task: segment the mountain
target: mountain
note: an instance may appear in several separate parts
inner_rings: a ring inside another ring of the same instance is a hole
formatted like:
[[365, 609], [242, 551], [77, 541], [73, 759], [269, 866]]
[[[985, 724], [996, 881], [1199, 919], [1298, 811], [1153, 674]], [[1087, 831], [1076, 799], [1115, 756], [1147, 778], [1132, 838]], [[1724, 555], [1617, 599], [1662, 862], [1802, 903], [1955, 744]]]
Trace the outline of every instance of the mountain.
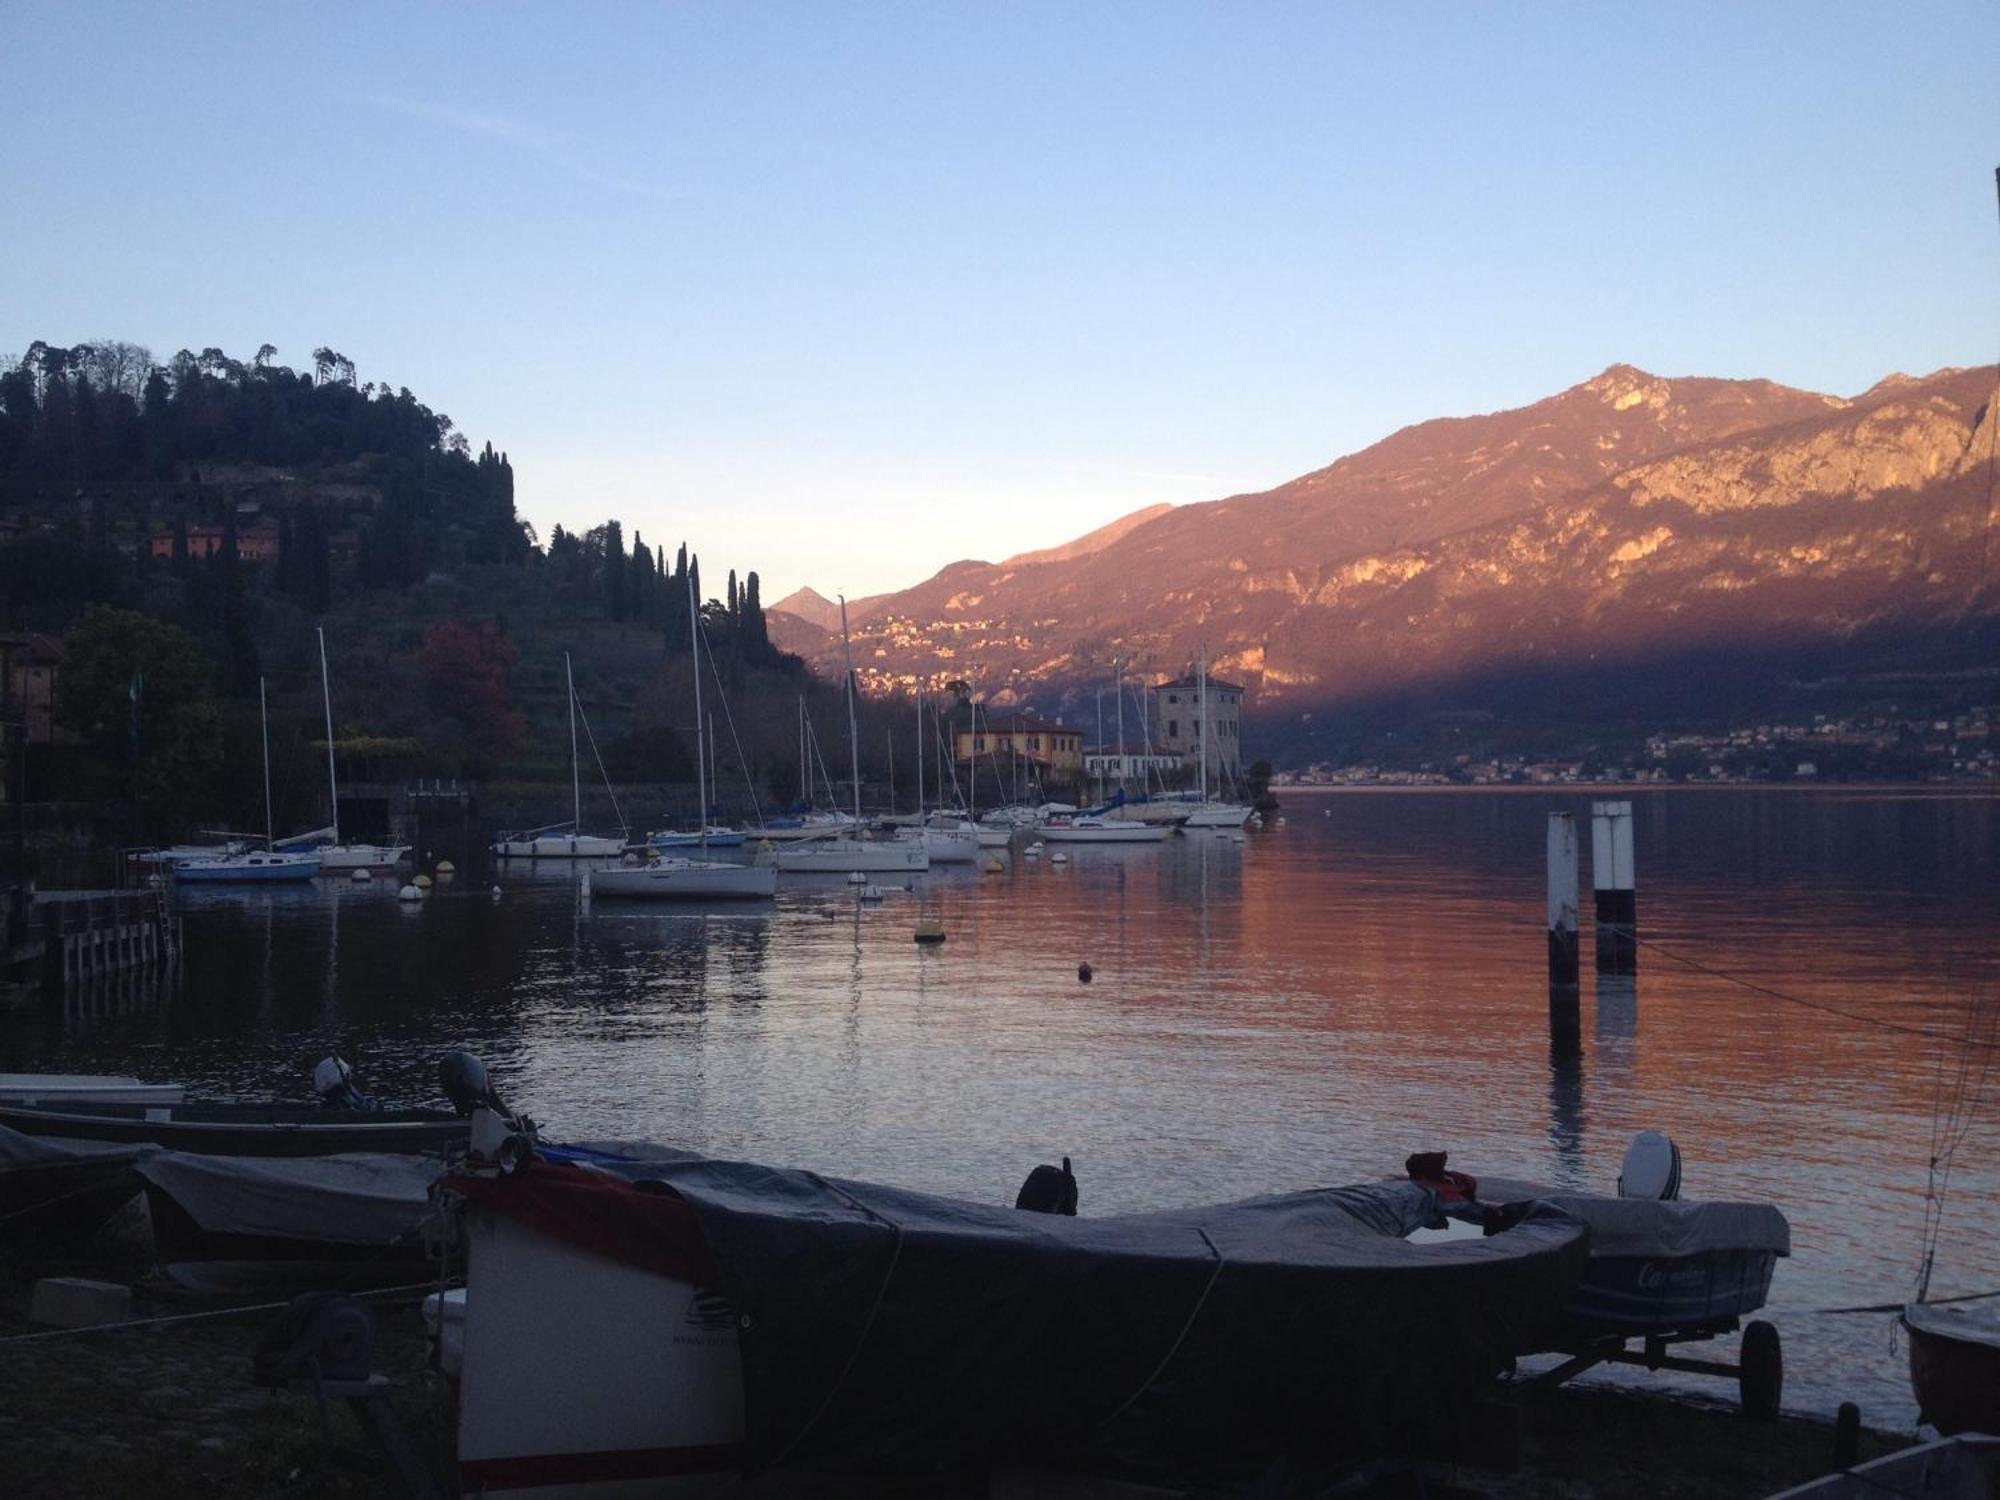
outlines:
[[835, 602], [826, 598], [807, 585], [798, 589], [767, 607], [767, 614], [780, 612], [792, 616], [824, 631], [837, 633], [839, 629], [839, 607]]
[[[1709, 652], [1740, 663], [1768, 652], [1772, 677], [1841, 667], [1843, 652], [1958, 631], [1996, 606], [1996, 587], [1981, 565], [1994, 370], [1988, 368], [1889, 378], [1851, 400], [1755, 380], [1663, 378], [1620, 364], [1590, 380], [1519, 410], [1424, 422], [1268, 492], [1136, 513], [1067, 546], [995, 563], [956, 563], [915, 588], [875, 597], [855, 637], [856, 664], [874, 685], [969, 676], [994, 699], [1059, 712], [1108, 679], [1119, 658], [1136, 674], [1177, 672], [1206, 644], [1214, 671], [1247, 685], [1252, 716], [1272, 719], [1420, 695], [1439, 702], [1493, 700], [1492, 685], [1550, 672], [1600, 679], [1623, 664], [1689, 662]], [[791, 636], [773, 619], [778, 642], [836, 671], [838, 645]]]

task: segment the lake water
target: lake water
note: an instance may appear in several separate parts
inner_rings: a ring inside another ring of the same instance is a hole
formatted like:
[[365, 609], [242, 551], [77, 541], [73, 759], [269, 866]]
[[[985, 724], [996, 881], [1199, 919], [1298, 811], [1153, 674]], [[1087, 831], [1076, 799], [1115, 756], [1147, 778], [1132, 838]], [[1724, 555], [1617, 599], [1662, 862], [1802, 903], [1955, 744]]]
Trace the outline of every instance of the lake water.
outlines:
[[[438, 1052], [469, 1045], [553, 1138], [635, 1137], [1004, 1203], [1035, 1162], [1074, 1159], [1086, 1214], [1190, 1203], [1395, 1174], [1412, 1150], [1448, 1149], [1453, 1168], [1609, 1190], [1635, 1130], [1667, 1130], [1683, 1148], [1685, 1196], [1772, 1199], [1790, 1216], [1795, 1254], [1779, 1266], [1771, 1314], [1786, 1340], [1787, 1407], [1825, 1412], [1851, 1398], [1878, 1424], [1914, 1421], [1891, 1317], [1818, 1312], [1907, 1296], [1919, 1258], [1925, 1172], [1943, 1048], [1921, 1037], [1786, 1002], [1672, 960], [1671, 953], [1814, 1004], [1929, 1031], [1950, 1031], [2000, 980], [2000, 799], [1967, 793], [1724, 790], [1641, 792], [1634, 798], [1642, 937], [1637, 984], [1597, 987], [1590, 972], [1587, 796], [1528, 793], [1294, 793], [1274, 825], [1246, 836], [1184, 835], [1158, 847], [1074, 849], [1067, 867], [1014, 855], [1005, 873], [942, 872], [867, 906], [839, 878], [790, 882], [763, 908], [689, 913], [581, 901], [574, 871], [556, 865], [464, 873], [417, 908], [398, 905], [393, 881], [186, 896], [187, 956], [160, 995], [123, 989], [73, 1000], [65, 1017], [16, 1015], [0, 1023], [5, 1067], [177, 1076], [208, 1090], [303, 1097], [310, 1064], [336, 1047], [390, 1100], [431, 1099]], [[1547, 1030], [1543, 871], [1546, 812], [1573, 809], [1586, 837], [1582, 1056], [1552, 1059]], [[1959, 1161], [1933, 1295], [2000, 1289], [2000, 1136], [1992, 1089]], [[950, 939], [938, 950], [911, 942], [919, 914], [941, 915]]]

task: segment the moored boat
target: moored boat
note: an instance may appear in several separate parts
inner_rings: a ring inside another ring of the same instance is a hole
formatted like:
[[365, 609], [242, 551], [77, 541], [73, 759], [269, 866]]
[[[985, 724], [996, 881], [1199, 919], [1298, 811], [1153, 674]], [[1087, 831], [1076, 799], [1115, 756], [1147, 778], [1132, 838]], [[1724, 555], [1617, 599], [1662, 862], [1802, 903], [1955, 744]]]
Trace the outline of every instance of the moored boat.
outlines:
[[637, 867], [586, 870], [584, 881], [585, 892], [591, 896], [665, 900], [766, 899], [775, 893], [777, 870], [770, 864], [748, 865], [665, 857]]
[[1115, 820], [1092, 814], [1084, 814], [1072, 818], [1051, 820], [1039, 830], [1044, 841], [1060, 843], [1126, 844], [1159, 843], [1172, 836], [1176, 830], [1171, 824], [1153, 824]]
[[1973, 1432], [2000, 1435], [2000, 1319], [1989, 1305], [1978, 1309], [1913, 1301], [1905, 1307], [1899, 1320], [1907, 1338], [1910, 1381], [1923, 1420], [1945, 1435]]
[[322, 866], [319, 854], [295, 853], [256, 850], [234, 855], [222, 855], [178, 861], [171, 868], [172, 878], [179, 883], [217, 883], [232, 884], [301, 881], [309, 881], [320, 873]]
[[0, 1126], [32, 1137], [68, 1141], [97, 1141], [129, 1146], [149, 1145], [217, 1155], [298, 1156], [353, 1152], [425, 1153], [464, 1143], [467, 1131], [466, 1120], [450, 1112], [422, 1109], [386, 1110], [330, 1108], [318, 1105], [201, 1101], [162, 1104], [0, 1104]]
[[138, 1191], [139, 1183], [133, 1169], [142, 1147], [87, 1141], [46, 1140], [0, 1126], [0, 1235], [55, 1241], [80, 1238], [98, 1227]]
[[493, 1496], [557, 1485], [576, 1495], [776, 1464], [797, 1472], [905, 1473], [1075, 1459], [1254, 1466], [1290, 1450], [1370, 1452], [1448, 1420], [1517, 1354], [1533, 1348], [1584, 1267], [1585, 1231], [1545, 1204], [1502, 1233], [1472, 1242], [1417, 1246], [1400, 1235], [1436, 1213], [1435, 1194], [1412, 1183], [1333, 1188], [1196, 1209], [1098, 1219], [1024, 1212], [781, 1169], [677, 1157], [593, 1169], [528, 1160], [508, 1176], [454, 1175], [445, 1186], [463, 1204], [468, 1262], [459, 1439], [460, 1487]]
[[655, 850], [668, 850], [694, 848], [735, 848], [744, 846], [748, 836], [744, 830], [709, 825], [703, 828], [691, 831], [667, 830], [652, 832], [648, 837], [648, 845]]
[[919, 843], [865, 840], [853, 838], [825, 838], [777, 850], [774, 856], [776, 869], [785, 873], [920, 873], [930, 868], [931, 860], [928, 851]]
[[0, 1103], [83, 1105], [110, 1104], [176, 1104], [185, 1097], [185, 1086], [178, 1083], [150, 1083], [131, 1077], [103, 1075], [0, 1073]]

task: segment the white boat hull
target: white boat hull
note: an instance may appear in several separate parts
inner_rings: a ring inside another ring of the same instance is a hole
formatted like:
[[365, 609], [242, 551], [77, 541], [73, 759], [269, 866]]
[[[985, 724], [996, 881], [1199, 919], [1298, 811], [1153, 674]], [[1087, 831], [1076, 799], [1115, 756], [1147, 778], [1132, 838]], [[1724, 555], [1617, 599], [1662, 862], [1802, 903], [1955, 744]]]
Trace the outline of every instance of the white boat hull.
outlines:
[[585, 872], [585, 887], [590, 896], [661, 900], [764, 899], [775, 893], [777, 870], [769, 865], [743, 865], [676, 860], [632, 868], [593, 870]]
[[1069, 826], [1050, 824], [1040, 830], [1040, 838], [1049, 843], [1104, 844], [1136, 844], [1161, 842], [1172, 836], [1175, 830], [1172, 826], [1108, 822], [1090, 826]]
[[386, 869], [399, 865], [410, 852], [409, 846], [385, 846], [351, 844], [324, 846], [318, 850], [322, 871], [350, 871], [356, 869]]
[[1209, 828], [1240, 829], [1246, 825], [1253, 811], [1250, 807], [1224, 804], [1207, 804], [1193, 810], [1188, 816], [1184, 826], [1195, 829]]
[[496, 841], [491, 847], [491, 853], [502, 858], [602, 859], [622, 857], [626, 849], [623, 839], [604, 836], [543, 835], [532, 838]]
[[978, 846], [983, 849], [1004, 848], [1011, 844], [1014, 833], [1012, 828], [991, 828], [981, 827], [977, 832]]
[[837, 838], [780, 851], [774, 856], [778, 870], [788, 873], [920, 873], [929, 869], [932, 857], [922, 845], [902, 842], [870, 842]]
[[468, 1259], [459, 1404], [459, 1492], [494, 1497], [518, 1495], [528, 1500], [611, 1500], [615, 1497], [712, 1495], [739, 1484], [744, 1424], [740, 1345], [733, 1323], [712, 1315], [712, 1299], [695, 1286], [552, 1238], [473, 1206], [466, 1213]]
[[0, 1104], [102, 1105], [107, 1104], [151, 1106], [181, 1104], [186, 1094], [182, 1084], [149, 1084], [137, 1079], [119, 1076], [0, 1073]]
[[742, 847], [748, 835], [742, 830], [711, 827], [705, 832], [667, 831], [652, 833], [647, 841], [653, 849], [724, 848]]
[[926, 852], [932, 865], [976, 862], [981, 843], [976, 832], [972, 830], [926, 829], [907, 829], [899, 834], [899, 843], [920, 847]]

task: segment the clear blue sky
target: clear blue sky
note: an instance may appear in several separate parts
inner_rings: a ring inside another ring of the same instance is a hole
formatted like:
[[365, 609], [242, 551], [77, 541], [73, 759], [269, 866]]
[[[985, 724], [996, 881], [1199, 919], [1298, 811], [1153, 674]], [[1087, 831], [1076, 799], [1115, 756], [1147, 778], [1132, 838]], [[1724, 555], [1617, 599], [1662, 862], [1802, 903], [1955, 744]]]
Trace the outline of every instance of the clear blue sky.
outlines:
[[1849, 394], [1887, 373], [1995, 358], [2000, 252], [1991, 170], [2000, 158], [2000, 5], [1977, 3], [1449, 6], [1084, 4], [103, 5], [0, 2], [0, 351], [107, 336], [248, 355], [268, 339], [296, 366], [324, 341], [514, 455], [521, 509], [543, 531], [617, 517], [670, 547], [685, 536], [712, 566], [759, 567], [770, 599], [802, 582], [855, 595], [913, 582], [947, 561], [1053, 544], [1139, 506], [1271, 486], [1421, 418], [1522, 404], [1626, 360], [1665, 374], [1754, 375]]

